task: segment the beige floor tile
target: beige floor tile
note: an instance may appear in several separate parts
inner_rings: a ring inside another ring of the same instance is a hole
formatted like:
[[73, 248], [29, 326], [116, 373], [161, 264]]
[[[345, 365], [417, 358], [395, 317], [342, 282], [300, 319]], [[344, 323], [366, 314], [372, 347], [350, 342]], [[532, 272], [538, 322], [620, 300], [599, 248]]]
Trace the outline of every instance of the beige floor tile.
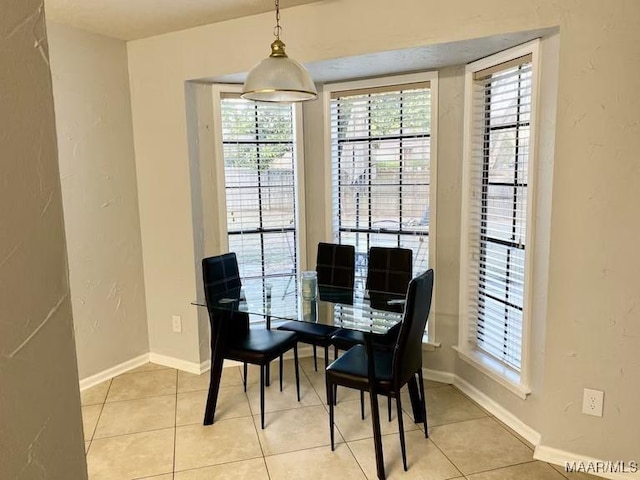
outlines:
[[207, 426], [199, 425], [192, 425], [177, 427], [176, 432], [175, 465], [176, 471], [184, 470], [261, 457], [262, 455], [255, 426], [251, 417], [237, 418], [217, 421], [212, 425]]
[[428, 422], [430, 426], [434, 426], [451, 423], [486, 417], [487, 415], [473, 403], [450, 386], [439, 388], [425, 390], [427, 402], [427, 408]]
[[148, 371], [164, 370], [168, 369], [175, 370], [175, 369], [165, 366], [152, 363], [146, 363], [144, 364], [139, 366], [126, 372], [127, 373], [136, 373]]
[[530, 442], [508, 426], [497, 418], [493, 417], [500, 425], [517, 438], [531, 450], [535, 450], [535, 445]]
[[516, 438], [508, 432], [492, 418], [483, 418], [438, 426], [431, 429], [430, 436], [432, 440], [464, 475], [468, 475], [520, 463], [532, 461], [532, 452]]
[[208, 467], [192, 470], [177, 472], [175, 474], [174, 480], [242, 480], [246, 479], [257, 480], [269, 480], [269, 477], [263, 457], [249, 460]]
[[109, 402], [129, 400], [172, 394], [176, 394], [176, 388], [177, 376], [176, 371], [172, 369], [162, 370], [125, 374], [117, 377], [113, 379], [106, 401]]
[[[208, 390], [210, 381], [210, 370], [198, 375], [193, 374], [179, 370], [178, 375], [178, 393], [183, 393], [197, 391]], [[232, 366], [223, 368], [220, 385], [222, 387], [238, 386], [242, 385], [241, 367]], [[254, 384], [259, 380], [259, 370], [256, 371], [258, 376], [254, 375]]]
[[[279, 391], [279, 381], [276, 374], [270, 386], [265, 388], [265, 413], [314, 405], [319, 405], [323, 403], [307, 379], [304, 375], [300, 375], [300, 394], [301, 398], [299, 402], [297, 400], [295, 381], [291, 372], [291, 378], [285, 374], [283, 385], [283, 392]], [[247, 393], [251, 409], [253, 414], [260, 414], [260, 388], [259, 383], [247, 385]]]
[[111, 379], [84, 390], [81, 393], [81, 402], [82, 406], [94, 405], [104, 403], [108, 391], [111, 384]]
[[[405, 433], [407, 452], [408, 472], [404, 471], [402, 460], [399, 435], [383, 435], [383, 451], [385, 466], [385, 472], [389, 480], [397, 479], [408, 480], [416, 479], [429, 480], [441, 480], [459, 477], [461, 473], [456, 468], [430, 440], [425, 438], [422, 431], [417, 430]], [[373, 438], [347, 443], [369, 479], [377, 479], [375, 452]]]
[[102, 438], [112, 436], [167, 428], [175, 426], [176, 395], [164, 395], [166, 396], [153, 397], [105, 404], [93, 438]]
[[[248, 365], [247, 383], [248, 385], [255, 384], [259, 384], [260, 374], [260, 367], [255, 365]], [[278, 383], [278, 361], [276, 361], [271, 364], [271, 381]], [[292, 379], [294, 374], [293, 367], [293, 362], [291, 363], [291, 367], [287, 367], [287, 361], [285, 361], [283, 365], [283, 371], [285, 378], [288, 373], [292, 373]], [[240, 374], [240, 378], [242, 378], [242, 367], [238, 367]], [[300, 368], [300, 375], [302, 375], [302, 371]]]
[[[251, 412], [246, 394], [241, 386], [232, 386], [230, 387], [221, 387], [218, 394], [218, 398], [215, 415], [215, 421], [239, 417], [251, 416]], [[180, 393], [177, 395], [178, 401], [177, 408], [176, 425], [198, 424], [203, 422], [208, 391], [193, 391], [195, 392]]]
[[89, 476], [90, 480], [101, 480], [128, 479], [152, 476], [171, 472], [173, 467], [174, 437], [174, 428], [93, 440], [87, 457]]
[[468, 480], [564, 480], [563, 476], [546, 463], [535, 461], [531, 462], [512, 466], [468, 476]]
[[[301, 368], [301, 371], [309, 375], [320, 373], [324, 373], [325, 365], [323, 354], [323, 347], [318, 347], [317, 367], [318, 366], [317, 372], [314, 368], [314, 364], [311, 347], [309, 345], [309, 356], [301, 357], [299, 359], [299, 364]], [[329, 347], [329, 363], [331, 363], [334, 359], [333, 347]], [[302, 346], [306, 344], [298, 344]]]
[[[264, 455], [273, 455], [298, 450], [330, 445], [330, 438], [327, 413], [322, 405], [294, 409], [265, 414], [265, 430], [261, 429], [260, 422], [260, 415], [255, 415], [254, 420]], [[336, 430], [335, 442], [339, 443], [344, 441]]]
[[564, 465], [560, 466], [558, 465], [550, 464], [550, 466], [560, 473], [566, 478], [570, 480], [596, 480], [602, 478], [600, 477], [581, 472], [567, 472]]
[[89, 441], [85, 441], [85, 453], [87, 453], [90, 447], [91, 442]]
[[166, 474], [157, 476], [140, 478], [135, 480], [173, 480], [174, 478], [174, 474], [172, 473], [170, 474]]
[[[324, 360], [322, 358], [318, 358], [318, 372], [314, 371], [313, 360], [313, 356], [306, 356], [304, 357], [299, 357], [299, 365], [302, 371], [307, 374], [311, 375], [317, 373], [322, 373], [323, 371]], [[299, 344], [299, 349], [303, 344]], [[309, 347], [309, 351], [311, 351], [311, 347]]]
[[299, 480], [303, 479], [324, 480], [347, 479], [351, 480], [366, 479], [362, 471], [348, 447], [344, 443], [336, 445], [334, 452], [327, 446], [293, 452], [272, 456], [265, 457], [265, 459], [271, 480]]
[[430, 380], [424, 379], [424, 388], [427, 389], [439, 388], [449, 386], [449, 384]]
[[[365, 396], [365, 417], [363, 421], [361, 418], [360, 405], [360, 400], [344, 401], [340, 401], [334, 408], [334, 418], [337, 429], [348, 442], [361, 439], [368, 438], [373, 436], [373, 430], [371, 416], [371, 407], [368, 393]], [[392, 401], [392, 420], [388, 421], [388, 414], [387, 401], [386, 397], [378, 397], [381, 430], [383, 435], [398, 432], [397, 413], [396, 405]], [[407, 414], [403, 414], [403, 419], [405, 432], [418, 429], [419, 428]]]
[[[182, 393], [194, 391], [208, 390], [210, 381], [210, 372], [208, 371], [201, 374], [197, 375], [182, 371], [178, 371], [178, 393]], [[237, 368], [236, 366], [231, 368]], [[221, 385], [222, 383], [222, 377], [221, 379]], [[227, 369], [223, 369], [223, 371]]]
[[90, 441], [94, 434], [102, 408], [102, 405], [93, 405], [89, 406], [82, 406], [82, 413], [83, 425], [84, 439], [86, 441]]
[[[325, 374], [323, 371], [322, 373], [308, 374], [307, 377], [319, 396], [323, 403], [326, 404], [326, 393]], [[352, 388], [338, 387], [337, 396], [338, 402], [346, 401], [359, 400], [359, 391]]]

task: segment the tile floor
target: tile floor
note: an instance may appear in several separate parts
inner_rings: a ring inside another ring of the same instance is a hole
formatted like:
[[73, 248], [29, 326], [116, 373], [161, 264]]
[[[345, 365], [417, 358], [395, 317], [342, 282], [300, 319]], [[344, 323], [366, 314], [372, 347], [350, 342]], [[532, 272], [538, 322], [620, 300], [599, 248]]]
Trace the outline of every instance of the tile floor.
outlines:
[[[90, 480], [120, 480], [139, 479], [172, 480], [249, 479], [253, 480], [314, 479], [375, 479], [376, 472], [370, 417], [360, 420], [358, 392], [339, 388], [336, 412], [336, 449], [332, 452], [329, 447], [328, 414], [325, 404], [324, 373], [314, 371], [311, 357], [301, 358], [301, 402], [296, 401], [292, 361], [285, 361], [284, 392], [278, 391], [277, 368], [271, 373], [274, 380], [266, 395], [266, 430], [260, 430], [258, 370], [250, 367], [248, 392], [243, 392], [240, 366], [224, 368], [215, 422], [212, 426], [204, 427], [202, 421], [208, 385], [208, 374], [198, 376], [156, 365], [148, 364], [82, 392], [82, 405], [89, 476]], [[386, 399], [381, 399], [382, 428], [386, 470], [388, 479], [552, 480], [596, 478], [581, 474], [565, 474], [561, 468], [533, 460], [531, 447], [452, 386], [426, 381], [426, 390], [430, 438], [425, 440], [421, 424], [414, 424], [407, 414], [405, 421], [409, 468], [408, 472], [403, 472], [395, 416], [390, 423], [386, 418]], [[404, 407], [411, 408], [405, 391]]]

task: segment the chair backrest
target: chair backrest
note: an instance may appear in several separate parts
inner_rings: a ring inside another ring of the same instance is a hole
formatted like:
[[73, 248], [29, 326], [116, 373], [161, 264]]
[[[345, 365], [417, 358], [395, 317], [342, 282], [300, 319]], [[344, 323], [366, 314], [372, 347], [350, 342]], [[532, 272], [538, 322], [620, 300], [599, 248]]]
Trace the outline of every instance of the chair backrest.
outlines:
[[[222, 255], [204, 258], [202, 262], [203, 279], [206, 302], [208, 306], [218, 297], [224, 296], [227, 291], [240, 289], [241, 283], [236, 255], [233, 251]], [[232, 335], [241, 335], [247, 332], [249, 328], [249, 316], [245, 313], [228, 311], [230, 312], [219, 311], [208, 308], [212, 332], [212, 341], [214, 335], [220, 335], [228, 333]]]
[[202, 267], [205, 296], [208, 304], [212, 298], [221, 295], [230, 290], [236, 289], [241, 287], [241, 283], [236, 254], [233, 252], [211, 257], [202, 259]]
[[394, 353], [393, 364], [394, 381], [403, 384], [422, 366], [422, 340], [430, 310], [434, 280], [434, 269], [430, 269], [413, 279], [409, 284], [406, 299], [404, 315]]
[[369, 250], [367, 274], [366, 288], [370, 291], [374, 291], [405, 294], [412, 277], [413, 252], [409, 249], [399, 248], [377, 247], [371, 247]]
[[319, 242], [318, 246], [316, 264], [316, 270], [319, 285], [323, 285], [353, 289], [355, 276], [355, 248], [351, 245], [343, 245]]

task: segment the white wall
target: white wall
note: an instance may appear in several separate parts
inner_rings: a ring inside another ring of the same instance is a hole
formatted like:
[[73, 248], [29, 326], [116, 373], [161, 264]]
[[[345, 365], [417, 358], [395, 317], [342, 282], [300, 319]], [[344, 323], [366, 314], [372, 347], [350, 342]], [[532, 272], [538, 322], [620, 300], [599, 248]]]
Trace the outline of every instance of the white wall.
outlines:
[[[436, 354], [440, 363], [476, 386], [541, 434], [544, 446], [608, 460], [635, 458], [638, 450], [636, 436], [639, 424], [633, 409], [640, 397], [640, 363], [636, 345], [640, 335], [637, 308], [640, 298], [638, 277], [640, 228], [634, 211], [640, 202], [640, 171], [636, 157], [640, 144], [637, 46], [640, 41], [640, 2], [624, 0], [613, 3], [594, 0], [532, 0], [528, 2], [456, 0], [444, 3], [428, 0], [344, 0], [319, 2], [287, 10], [286, 38], [292, 58], [307, 62], [555, 26], [560, 26], [559, 74], [549, 248], [549, 290], [536, 333], [538, 364], [535, 397], [523, 401], [452, 356], [447, 344]], [[171, 336], [169, 315], [183, 312], [194, 336], [198, 333], [197, 314], [189, 304], [198, 294], [193, 233], [201, 228], [193, 220], [185, 106], [184, 81], [247, 71], [264, 55], [272, 25], [272, 15], [259, 15], [128, 43], [145, 276], [152, 350], [186, 359], [198, 357], [197, 341]], [[438, 270], [450, 268], [452, 272], [437, 272], [436, 318], [443, 316], [444, 338], [456, 338], [457, 255], [460, 185], [455, 171], [463, 135], [444, 131], [440, 124], [439, 160], [453, 163], [438, 166], [438, 210], [451, 212], [451, 217], [438, 216]], [[584, 386], [606, 390], [605, 416], [600, 419], [579, 413]], [[457, 80], [454, 75], [444, 81], [440, 120], [453, 126], [460, 124], [459, 106], [447, 114], [444, 97], [456, 103]], [[306, 199], [310, 202], [324, 201], [324, 182], [317, 178], [307, 185]], [[220, 47], [233, 44], [233, 54]]]
[[59, 173], [58, 169], [52, 92], [42, 3], [34, 0], [2, 0], [0, 20], [0, 384], [0, 479], [58, 478], [83, 480], [87, 478], [68, 279]]
[[88, 377], [148, 352], [148, 338], [141, 244], [126, 47], [124, 42], [84, 32], [70, 27], [48, 23], [56, 119], [58, 127], [58, 142], [71, 292], [80, 379]]

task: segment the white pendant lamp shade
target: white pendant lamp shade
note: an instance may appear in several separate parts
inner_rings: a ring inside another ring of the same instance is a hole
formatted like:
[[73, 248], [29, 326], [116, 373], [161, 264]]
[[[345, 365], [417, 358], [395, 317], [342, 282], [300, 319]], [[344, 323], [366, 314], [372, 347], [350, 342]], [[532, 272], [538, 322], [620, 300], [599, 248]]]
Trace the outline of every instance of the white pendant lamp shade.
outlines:
[[276, 0], [276, 26], [274, 31], [276, 38], [271, 45], [271, 54], [254, 67], [248, 74], [243, 87], [241, 96], [246, 99], [265, 102], [280, 102], [285, 103], [312, 100], [317, 98], [317, 91], [314, 83], [308, 71], [298, 62], [288, 57], [285, 52], [285, 44], [280, 40], [279, 9], [279, 1]]
[[298, 62], [285, 55], [276, 57], [272, 54], [257, 65], [249, 72], [243, 87], [242, 97], [249, 100], [272, 102], [294, 102], [312, 100], [317, 98], [317, 90], [307, 70]]

